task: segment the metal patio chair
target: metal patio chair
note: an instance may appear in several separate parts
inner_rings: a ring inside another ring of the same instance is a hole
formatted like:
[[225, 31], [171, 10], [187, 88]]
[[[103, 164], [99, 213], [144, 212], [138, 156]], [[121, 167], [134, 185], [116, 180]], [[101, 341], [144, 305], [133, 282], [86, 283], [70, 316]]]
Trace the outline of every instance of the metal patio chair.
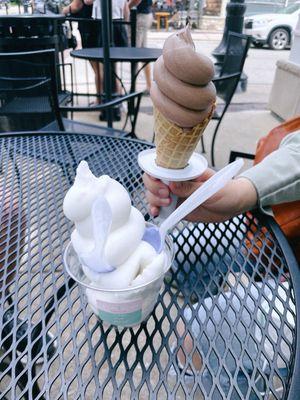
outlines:
[[[62, 117], [62, 113], [80, 111], [99, 111], [110, 108], [125, 101], [136, 101], [134, 112], [131, 121], [131, 129], [130, 134], [134, 135], [136, 122], [142, 93], [132, 93], [128, 95], [94, 107], [82, 107], [60, 106], [58, 98], [58, 89], [55, 50], [42, 50], [34, 52], [0, 53], [0, 115], [2, 121], [0, 123], [0, 131], [51, 130], [69, 131], [76, 132], [77, 124], [76, 122]], [[88, 132], [93, 128], [94, 133], [99, 129], [96, 125], [87, 124]], [[85, 124], [79, 123], [79, 129], [81, 133], [84, 128]], [[118, 131], [117, 135], [126, 135], [125, 131]], [[111, 134], [116, 131], [111, 129]]]
[[70, 101], [70, 93], [66, 89], [66, 71], [70, 68], [72, 73], [72, 64], [64, 62], [63, 52], [68, 46], [68, 41], [65, 30], [64, 23], [65, 19], [62, 15], [56, 16], [49, 16], [41, 14], [25, 15], [12, 15], [0, 16], [0, 52], [24, 52], [51, 49], [55, 49], [57, 73], [57, 81], [59, 82], [58, 91], [59, 102]]
[[226, 112], [231, 102], [233, 96], [239, 83], [250, 44], [251, 40], [249, 36], [233, 32], [229, 32], [229, 36], [228, 45], [224, 61], [220, 68], [220, 72], [218, 76], [214, 77], [213, 81], [216, 87], [217, 93], [217, 98], [223, 100], [223, 104], [218, 104], [215, 112], [213, 115], [212, 119], [218, 121], [213, 134], [211, 149], [211, 160], [212, 166], [215, 166], [215, 159], [214, 150], [216, 137], [219, 127]]
[[60, 129], [64, 129], [59, 109], [58, 92], [56, 76], [55, 50], [41, 50], [39, 51], [8, 53], [0, 53], [0, 115], [1, 119], [0, 128], [1, 131], [34, 130], [38, 130], [51, 121], [55, 120]]

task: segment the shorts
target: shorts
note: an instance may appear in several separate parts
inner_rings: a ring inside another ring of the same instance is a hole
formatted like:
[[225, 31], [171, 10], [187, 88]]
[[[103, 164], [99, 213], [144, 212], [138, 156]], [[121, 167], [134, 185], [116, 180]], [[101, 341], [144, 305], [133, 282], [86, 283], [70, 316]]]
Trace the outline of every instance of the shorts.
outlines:
[[148, 31], [151, 27], [152, 26], [153, 18], [152, 13], [147, 14], [139, 13], [137, 15], [136, 40], [136, 47], [147, 47], [147, 41]]
[[128, 38], [126, 29], [124, 25], [117, 22], [113, 22], [113, 45], [117, 47], [127, 47], [128, 45]]
[[[88, 27], [85, 27], [84, 31], [80, 31], [82, 43], [82, 48], [102, 47], [102, 43], [101, 24], [96, 22], [92, 20], [89, 29], [85, 29]], [[124, 25], [114, 22], [113, 25], [113, 35], [114, 39], [112, 44], [117, 47], [128, 47], [128, 41], [127, 32]]]
[[82, 26], [79, 26], [80, 35], [81, 35], [82, 48], [86, 48], [101, 47], [100, 38], [101, 40], [101, 27], [100, 23], [95, 21], [96, 20], [91, 19], [90, 21], [85, 21], [84, 24], [81, 22]]

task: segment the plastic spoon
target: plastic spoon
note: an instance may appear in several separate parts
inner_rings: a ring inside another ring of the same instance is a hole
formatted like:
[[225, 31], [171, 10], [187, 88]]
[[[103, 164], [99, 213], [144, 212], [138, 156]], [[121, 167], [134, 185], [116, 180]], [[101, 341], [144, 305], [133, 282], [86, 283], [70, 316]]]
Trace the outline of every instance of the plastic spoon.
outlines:
[[106, 261], [104, 257], [104, 249], [107, 238], [110, 230], [112, 219], [112, 214], [111, 209], [107, 201], [103, 196], [97, 197], [92, 206], [91, 212], [91, 216], [93, 225], [93, 233], [95, 245], [94, 249], [88, 253], [83, 253], [79, 255], [80, 262], [88, 267], [92, 271], [97, 273], [110, 272], [116, 268], [110, 266]]
[[235, 176], [244, 164], [243, 160], [239, 159], [220, 170], [202, 185], [177, 208], [159, 227], [154, 225], [146, 228], [143, 239], [153, 246], [159, 254], [162, 250], [167, 232], [172, 228], [187, 215], [212, 196], [225, 186], [226, 183]]

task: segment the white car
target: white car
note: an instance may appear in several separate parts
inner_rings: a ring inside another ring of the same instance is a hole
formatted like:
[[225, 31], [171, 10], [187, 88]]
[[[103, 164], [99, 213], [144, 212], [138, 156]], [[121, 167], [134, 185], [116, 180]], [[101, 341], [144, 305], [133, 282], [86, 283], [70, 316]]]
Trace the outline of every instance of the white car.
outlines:
[[288, 46], [291, 42], [292, 37], [292, 33], [296, 26], [300, 12], [300, 1], [279, 10], [275, 13], [269, 14], [252, 15], [244, 19], [244, 33], [251, 36], [255, 47], [261, 47], [265, 44], [268, 44], [271, 49], [278, 50], [282, 50]]

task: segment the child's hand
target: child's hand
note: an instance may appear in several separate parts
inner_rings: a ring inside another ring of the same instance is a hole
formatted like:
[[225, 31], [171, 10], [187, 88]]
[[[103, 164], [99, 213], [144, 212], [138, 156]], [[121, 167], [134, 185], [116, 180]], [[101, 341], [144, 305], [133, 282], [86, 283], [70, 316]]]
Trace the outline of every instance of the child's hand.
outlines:
[[[238, 178], [228, 182], [225, 187], [188, 215], [185, 219], [195, 222], [222, 222], [234, 216], [249, 210], [255, 207], [257, 203], [257, 193], [255, 188], [251, 181], [245, 178]], [[208, 168], [202, 175], [193, 181], [179, 182], [171, 182], [168, 186], [159, 180], [144, 174], [143, 178], [146, 189], [147, 189], [146, 196], [149, 203], [149, 211], [152, 216], [158, 216], [160, 207], [170, 205], [171, 201], [170, 192], [179, 197], [179, 203], [181, 203], [216, 172]]]

